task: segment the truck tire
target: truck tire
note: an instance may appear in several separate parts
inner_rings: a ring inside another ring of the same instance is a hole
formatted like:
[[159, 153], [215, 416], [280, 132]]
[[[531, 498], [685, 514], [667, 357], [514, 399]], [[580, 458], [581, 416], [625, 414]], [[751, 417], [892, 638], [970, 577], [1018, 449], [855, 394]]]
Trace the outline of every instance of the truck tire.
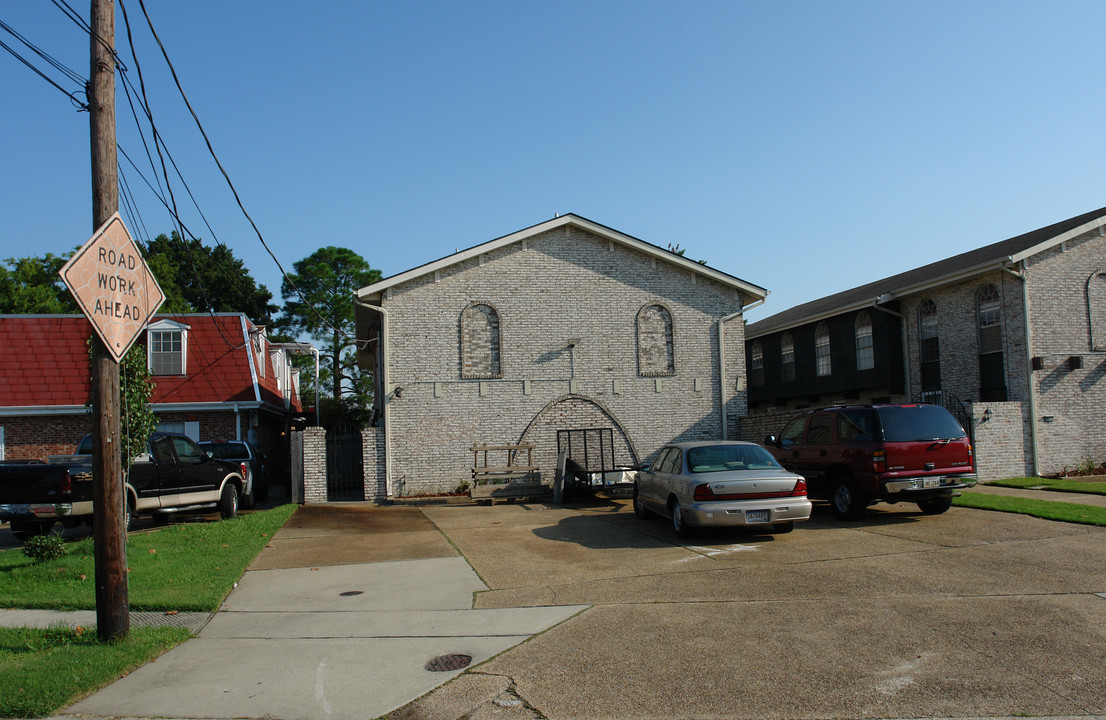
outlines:
[[867, 501], [859, 492], [854, 482], [851, 478], [841, 475], [831, 478], [829, 499], [834, 514], [839, 518], [849, 520], [858, 520], [864, 516], [867, 505]]
[[948, 495], [921, 501], [918, 502], [918, 506], [923, 513], [929, 515], [935, 515], [944, 513], [951, 507], [952, 501], [952, 496]]
[[233, 519], [238, 515], [238, 491], [236, 486], [231, 482], [227, 482], [222, 490], [219, 503], [219, 508], [221, 517], [226, 520]]
[[43, 520], [22, 520], [12, 519], [10, 522], [10, 528], [14, 536], [22, 542], [32, 537], [47, 535], [52, 529], [55, 521]]

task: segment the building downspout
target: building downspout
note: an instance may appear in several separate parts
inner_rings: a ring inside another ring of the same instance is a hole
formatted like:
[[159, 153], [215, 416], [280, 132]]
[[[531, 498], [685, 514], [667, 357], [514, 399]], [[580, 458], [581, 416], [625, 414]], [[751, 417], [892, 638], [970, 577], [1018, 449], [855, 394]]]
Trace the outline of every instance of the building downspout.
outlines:
[[1033, 476], [1039, 476], [1039, 449], [1037, 425], [1037, 416], [1036, 397], [1032, 365], [1032, 355], [1030, 315], [1027, 273], [1026, 262], [1022, 259], [1020, 271], [1015, 271], [1003, 266], [1003, 270], [1021, 280], [1024, 324], [1024, 336], [1027, 376], [1027, 393], [1029, 408], [1030, 435], [1031, 447], [1031, 468]]
[[747, 306], [744, 306], [739, 310], [718, 320], [719, 368], [720, 392], [720, 408], [722, 435], [723, 440], [729, 440], [728, 419], [726, 409], [727, 378], [725, 368], [725, 347], [723, 327], [724, 323], [742, 315], [748, 310], [754, 309], [765, 302], [767, 298], [763, 298]]
[[910, 401], [913, 397], [911, 382], [910, 364], [910, 355], [908, 351], [907, 340], [906, 317], [902, 314], [891, 310], [882, 306], [879, 301], [885, 296], [881, 296], [873, 301], [872, 306], [873, 308], [894, 316], [900, 319], [900, 339], [903, 355], [904, 385], [906, 400]]
[[390, 436], [390, 413], [391, 395], [384, 382], [390, 370], [390, 357], [388, 332], [389, 324], [389, 314], [383, 307], [372, 305], [364, 302], [355, 295], [354, 299], [356, 304], [361, 307], [381, 314], [381, 328], [380, 341], [381, 365], [384, 376], [379, 384], [384, 392], [383, 403], [383, 412], [385, 471], [386, 490], [389, 497], [393, 496], [391, 447]]

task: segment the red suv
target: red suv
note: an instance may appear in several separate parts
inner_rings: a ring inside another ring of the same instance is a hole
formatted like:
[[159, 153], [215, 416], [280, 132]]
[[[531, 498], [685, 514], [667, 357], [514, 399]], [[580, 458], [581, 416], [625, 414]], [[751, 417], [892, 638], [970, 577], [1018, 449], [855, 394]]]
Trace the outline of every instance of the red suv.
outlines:
[[938, 514], [947, 511], [956, 491], [973, 486], [976, 481], [971, 443], [962, 427], [944, 407], [924, 404], [838, 406], [812, 410], [789, 419], [779, 436], [766, 437], [765, 445], [785, 468], [806, 478], [810, 496], [829, 500], [836, 516], [855, 520], [863, 516], [868, 505], [878, 502], [914, 502], [927, 514]]

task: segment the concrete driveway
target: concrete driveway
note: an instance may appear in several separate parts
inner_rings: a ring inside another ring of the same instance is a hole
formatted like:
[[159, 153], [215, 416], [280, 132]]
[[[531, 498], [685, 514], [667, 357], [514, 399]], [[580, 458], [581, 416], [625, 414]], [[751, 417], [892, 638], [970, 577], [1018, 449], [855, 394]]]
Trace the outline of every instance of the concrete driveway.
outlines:
[[707, 532], [689, 542], [678, 541], [664, 520], [642, 521], [633, 515], [626, 500], [614, 499], [583, 506], [514, 505], [422, 507], [423, 513], [467, 560], [489, 589], [475, 594], [475, 608], [590, 604], [592, 608], [471, 670], [390, 717], [705, 718], [782, 718], [1083, 716], [1106, 715], [1106, 530], [963, 508], [928, 517], [904, 507], [879, 505], [863, 522], [839, 522], [822, 506], [790, 535], [764, 535], [741, 531]]

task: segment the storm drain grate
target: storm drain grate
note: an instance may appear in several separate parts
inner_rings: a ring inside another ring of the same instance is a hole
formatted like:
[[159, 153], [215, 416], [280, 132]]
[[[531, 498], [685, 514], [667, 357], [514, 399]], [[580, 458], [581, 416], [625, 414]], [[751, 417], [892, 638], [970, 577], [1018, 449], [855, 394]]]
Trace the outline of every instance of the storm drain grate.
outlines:
[[448, 654], [433, 658], [427, 662], [424, 666], [426, 670], [436, 672], [445, 672], [459, 670], [465, 668], [471, 663], [472, 659], [471, 655], [459, 654]]
[[358, 591], [355, 590], [342, 592], [339, 594], [344, 597], [355, 596], [363, 594], [363, 591]]

